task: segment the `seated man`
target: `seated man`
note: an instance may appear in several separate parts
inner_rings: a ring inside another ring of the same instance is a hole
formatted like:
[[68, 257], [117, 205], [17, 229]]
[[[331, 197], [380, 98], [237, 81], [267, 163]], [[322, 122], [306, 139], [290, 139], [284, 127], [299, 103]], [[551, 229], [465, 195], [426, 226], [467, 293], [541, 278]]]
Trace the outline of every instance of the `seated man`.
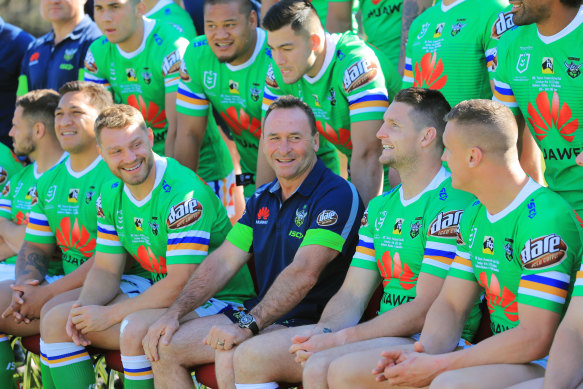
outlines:
[[[452, 171], [452, 186], [475, 194], [479, 200], [466, 209], [461, 219], [456, 256], [441, 292], [429, 310], [419, 342], [414, 345], [415, 351], [392, 350], [384, 352], [375, 373], [382, 373], [378, 379], [388, 379], [390, 385], [441, 388], [463, 387], [482, 388], [504, 387], [543, 375], [547, 353], [565, 307], [565, 302], [571, 283], [571, 276], [578, 267], [581, 256], [581, 241], [575, 216], [569, 205], [557, 194], [539, 185], [526, 175], [520, 166], [517, 149], [518, 128], [510, 110], [499, 103], [488, 100], [470, 100], [458, 104], [446, 117], [448, 121], [444, 135], [445, 152], [444, 157]], [[466, 317], [476, 297], [484, 292], [491, 318], [491, 329], [494, 335], [473, 346], [455, 350]], [[337, 388], [353, 387], [352, 370], [346, 361], [340, 360], [331, 365], [328, 378], [330, 386]]]
[[[269, 332], [287, 327], [315, 323], [327, 301], [339, 288], [356, 244], [358, 222], [362, 215], [363, 205], [354, 186], [332, 172], [316, 157], [319, 141], [313, 113], [307, 105], [295, 97], [287, 96], [276, 100], [267, 112], [263, 130], [264, 153], [277, 177], [274, 181], [261, 187], [247, 203], [246, 211], [220, 248], [208, 258], [190, 280], [176, 301], [162, 318], [151, 327], [143, 341], [146, 354], [152, 359], [156, 387], [181, 388], [194, 387], [187, 368], [215, 361], [219, 386], [225, 388], [234, 386], [232, 363], [233, 348], [262, 331]], [[234, 271], [250, 260], [253, 253], [255, 262], [259, 291], [258, 299], [246, 303], [247, 312], [227, 311], [220, 315], [185, 322], [184, 315], [200, 305], [231, 277]], [[204, 338], [206, 346], [201, 346]]]
[[[456, 241], [456, 228], [463, 209], [475, 199], [472, 195], [451, 188], [450, 174], [441, 164], [443, 149], [442, 136], [445, 126], [444, 115], [451, 109], [441, 92], [417, 88], [410, 88], [399, 92], [385, 113], [383, 125], [377, 134], [383, 145], [380, 162], [395, 169], [401, 175], [402, 185], [387, 193], [372, 200], [363, 219], [359, 233], [360, 240], [346, 278], [340, 290], [328, 303], [317, 325], [287, 330], [287, 337], [282, 336], [284, 332], [259, 336], [241, 346], [235, 354], [236, 383], [258, 388], [271, 388], [274, 382], [303, 382], [305, 387], [326, 387], [328, 364], [337, 357], [354, 352], [380, 346], [414, 342], [413, 338], [421, 331], [427, 310], [438, 294], [455, 253]], [[378, 318], [358, 325], [369, 299], [382, 280], [384, 291]], [[375, 379], [370, 374], [370, 364], [376, 362], [378, 354], [374, 353], [353, 362], [362, 365], [363, 375], [362, 385]], [[478, 311], [463, 337], [471, 341], [479, 320]], [[296, 354], [296, 360], [303, 365], [295, 363], [288, 349]]]
[[[143, 387], [152, 376], [147, 374], [149, 364], [140, 345], [148, 327], [174, 300], [190, 276], [207, 254], [221, 243], [231, 227], [224, 208], [208, 186], [190, 170], [173, 160], [160, 157], [152, 152], [153, 134], [137, 109], [126, 105], [116, 105], [104, 110], [94, 123], [99, 151], [111, 172], [120, 180], [112, 179], [97, 199], [97, 239], [94, 265], [87, 276], [78, 300], [56, 306], [41, 318], [42, 349], [51, 371], [43, 370], [43, 382], [52, 382], [56, 388], [86, 388], [95, 383], [95, 375], [85, 347], [90, 344], [109, 349], [121, 349], [127, 388]], [[194, 313], [194, 317], [217, 313], [222, 309], [239, 307], [241, 302], [253, 296], [252, 278], [245, 267], [215, 296], [225, 301], [211, 299]], [[149, 273], [154, 285], [139, 295], [141, 280], [135, 280], [135, 293], [121, 293], [120, 278], [126, 265], [126, 253], [130, 254], [140, 266]]]

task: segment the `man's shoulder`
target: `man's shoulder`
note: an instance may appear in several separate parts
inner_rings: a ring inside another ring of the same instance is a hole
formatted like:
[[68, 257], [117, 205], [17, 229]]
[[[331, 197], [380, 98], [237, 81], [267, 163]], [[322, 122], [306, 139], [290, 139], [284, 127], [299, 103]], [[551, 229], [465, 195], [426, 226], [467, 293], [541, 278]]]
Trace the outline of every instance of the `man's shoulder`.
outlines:
[[155, 24], [150, 34], [147, 39], [146, 45], [154, 47], [161, 47], [176, 46], [178, 42], [184, 43], [186, 45], [188, 44], [188, 40], [180, 30], [175, 26], [171, 23], [161, 21], [157, 20], [152, 20]]
[[81, 41], [89, 41], [91, 42], [101, 37], [102, 33], [96, 23], [86, 16], [82, 22], [78, 25], [74, 31], [74, 34], [78, 35]]

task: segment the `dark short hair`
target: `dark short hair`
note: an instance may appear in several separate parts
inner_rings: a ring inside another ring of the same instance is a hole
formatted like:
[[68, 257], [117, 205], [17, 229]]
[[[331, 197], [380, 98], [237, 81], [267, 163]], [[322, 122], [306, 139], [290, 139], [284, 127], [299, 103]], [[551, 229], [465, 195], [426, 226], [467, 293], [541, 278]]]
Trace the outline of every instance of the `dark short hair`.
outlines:
[[277, 99], [269, 106], [264, 119], [264, 124], [267, 120], [267, 119], [271, 112], [277, 109], [287, 109], [298, 108], [302, 110], [306, 115], [310, 126], [310, 132], [312, 136], [316, 135], [317, 131], [316, 122], [312, 109], [304, 102], [298, 98], [290, 95], [285, 95], [287, 96], [282, 96]]
[[148, 128], [141, 113], [135, 108], [131, 106], [123, 104], [116, 104], [102, 110], [95, 121], [95, 132], [97, 140], [100, 144], [100, 136], [103, 128], [114, 129], [122, 129], [134, 124], [139, 126], [144, 132], [147, 132]]
[[60, 97], [63, 97], [66, 93], [75, 92], [81, 92], [89, 96], [91, 105], [100, 111], [113, 104], [113, 99], [111, 93], [103, 87], [95, 83], [83, 81], [71, 81], [64, 84], [59, 90]]
[[267, 12], [264, 17], [262, 24], [267, 31], [276, 31], [288, 25], [290, 25], [292, 29], [296, 33], [309, 30], [309, 24], [316, 21], [321, 24], [316, 11], [312, 4], [307, 0], [283, 0], [274, 4]]
[[560, 0], [561, 3], [566, 6], [576, 8], [581, 6], [582, 0]]
[[60, 97], [56, 91], [48, 89], [39, 89], [27, 93], [16, 100], [15, 106], [22, 108], [22, 117], [30, 122], [42, 122], [53, 136], [54, 134], [55, 111], [57, 107]]
[[445, 129], [446, 123], [444, 116], [450, 111], [451, 107], [441, 92], [437, 90], [427, 89], [415, 87], [411, 87], [398, 92], [393, 101], [406, 104], [413, 108], [415, 117], [413, 121], [421, 127], [435, 127], [437, 134], [437, 145], [443, 148], [443, 144], [442, 137]]
[[226, 4], [234, 2], [238, 2], [239, 4], [239, 12], [244, 15], [249, 15], [254, 8], [253, 5], [250, 0], [204, 0], [203, 11], [205, 11], [207, 6], [212, 5], [222, 4]]

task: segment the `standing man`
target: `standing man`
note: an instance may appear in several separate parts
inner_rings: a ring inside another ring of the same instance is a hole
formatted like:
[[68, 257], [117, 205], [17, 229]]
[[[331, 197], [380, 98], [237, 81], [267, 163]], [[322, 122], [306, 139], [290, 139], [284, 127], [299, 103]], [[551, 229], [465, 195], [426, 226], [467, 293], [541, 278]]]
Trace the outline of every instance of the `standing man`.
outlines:
[[[582, 251], [578, 225], [570, 206], [557, 194], [538, 184], [526, 175], [520, 166], [517, 149], [518, 128], [509, 109], [492, 100], [470, 100], [459, 104], [446, 116], [447, 124], [444, 136], [445, 152], [443, 157], [452, 171], [452, 186], [473, 193], [479, 200], [466, 209], [461, 219], [456, 256], [443, 289], [429, 310], [420, 339], [414, 346], [416, 352], [399, 350], [385, 351], [377, 372], [393, 386], [425, 386], [431, 383], [432, 388], [470, 387], [475, 388], [507, 387], [516, 383], [542, 376], [552, 339], [565, 309], [567, 295], [572, 285], [571, 276], [578, 269]], [[465, 319], [475, 300], [481, 293], [485, 293], [493, 335], [477, 344], [455, 351]], [[331, 387], [339, 388], [350, 387], [353, 370], [341, 360], [330, 366]]]
[[[168, 310], [149, 330], [143, 342], [146, 353], [152, 361], [156, 385], [165, 388], [187, 388], [193, 385], [188, 368], [193, 366], [214, 361], [217, 367], [217, 378], [221, 388], [234, 388], [232, 360], [234, 348], [261, 331], [265, 332], [317, 322], [323, 307], [340, 286], [356, 243], [356, 232], [363, 208], [355, 187], [332, 172], [317, 158], [318, 136], [315, 121], [310, 108], [296, 97], [286, 96], [275, 101], [267, 111], [263, 130], [264, 152], [276, 174], [276, 180], [260, 188], [247, 203], [246, 211], [219, 249], [209, 257], [191, 278], [177, 299]], [[245, 311], [228, 311], [211, 317], [189, 320], [185, 315], [215, 293], [236, 271], [251, 258], [253, 252], [259, 291], [258, 297], [245, 303]], [[200, 347], [203, 338], [207, 347]]]
[[150, 19], [159, 20], [172, 24], [189, 40], [196, 38], [196, 33], [194, 25], [190, 15], [173, 0], [142, 0], [145, 5], [145, 17]]
[[[272, 51], [273, 61], [267, 73], [263, 108], [264, 112], [277, 96], [289, 94], [299, 97], [313, 109], [320, 135], [332, 143], [348, 158], [350, 177], [366, 204], [381, 192], [383, 180], [383, 170], [378, 160], [381, 150], [375, 135], [382, 123], [382, 116], [388, 106], [389, 98], [387, 85], [395, 84], [394, 91], [398, 90], [399, 76], [391, 66], [393, 73], [387, 73], [387, 67], [380, 62], [371, 48], [353, 34], [331, 35], [325, 32], [312, 5], [304, 0], [283, 0], [271, 6], [262, 23], [268, 32], [268, 44]], [[258, 183], [264, 182], [268, 170], [265, 161], [260, 157], [258, 167]]]
[[[223, 241], [231, 226], [224, 209], [210, 188], [191, 171], [173, 160], [157, 156], [152, 150], [153, 134], [147, 127], [140, 112], [128, 105], [116, 105], [103, 111], [94, 123], [100, 152], [110, 170], [120, 180], [114, 180], [105, 187], [97, 201], [97, 236], [95, 262], [85, 280], [81, 293], [74, 305], [70, 302], [57, 306], [44, 315], [41, 321], [41, 334], [50, 372], [43, 369], [43, 379], [52, 379], [57, 388], [71, 388], [71, 382], [75, 383], [75, 388], [86, 388], [95, 382], [93, 367], [85, 348], [89, 344], [108, 349], [121, 349], [127, 389], [152, 385], [151, 367], [142, 350], [141, 341], [148, 327], [174, 300], [190, 276], [211, 251]], [[195, 317], [218, 313], [223, 309], [238, 309], [243, 301], [254, 296], [252, 280], [246, 266], [225, 286], [216, 290], [215, 298], [209, 297], [191, 317]], [[147, 291], [139, 287], [142, 282], [136, 280], [134, 289], [144, 293], [127, 293], [120, 282], [128, 254], [135, 258], [130, 262], [147, 272], [154, 283]], [[76, 357], [61, 361], [72, 354]]]
[[[372, 200], [361, 223], [359, 243], [342, 287], [326, 306], [317, 324], [287, 330], [263, 335], [254, 338], [243, 344], [235, 353], [235, 371], [237, 384], [251, 385], [247, 389], [264, 389], [272, 387], [274, 382], [302, 382], [306, 388], [327, 388], [328, 365], [335, 359], [359, 351], [391, 345], [413, 343], [421, 330], [427, 311], [439, 293], [454, 255], [456, 246], [456, 229], [464, 208], [476, 199], [472, 195], [452, 188], [450, 175], [441, 164], [443, 149], [442, 136], [445, 126], [444, 116], [451, 109], [441, 92], [417, 88], [410, 88], [399, 92], [384, 115], [384, 123], [377, 135], [384, 147], [379, 161], [396, 169], [401, 178], [401, 185], [391, 191]], [[370, 297], [382, 280], [384, 290], [378, 318], [358, 325]], [[361, 366], [360, 385], [366, 387], [376, 384], [369, 368], [378, 360], [378, 353], [372, 350], [365, 357], [353, 358], [353, 364]], [[479, 310], [464, 331], [464, 338], [471, 340], [479, 322]]]
[[558, 193], [568, 201], [577, 213], [583, 226], [583, 169], [576, 164], [576, 159], [583, 149], [583, 102], [580, 93], [583, 88], [583, 48], [580, 43], [583, 39], [583, 10], [580, 0], [554, 0], [544, 7], [526, 2], [520, 2], [513, 6], [512, 11], [517, 28], [502, 39], [498, 49], [498, 68], [496, 72], [494, 99], [510, 107], [520, 122], [526, 119], [527, 125], [543, 154], [546, 166], [544, 177], [550, 189]]
[[82, 77], [83, 62], [87, 51], [92, 42], [102, 35], [97, 26], [84, 12], [84, 0], [41, 0], [41, 13], [44, 19], [51, 23], [52, 30], [31, 44], [25, 54], [22, 63], [17, 95], [22, 95], [29, 91], [37, 89], [52, 89], [56, 91], [68, 81], [76, 80]]

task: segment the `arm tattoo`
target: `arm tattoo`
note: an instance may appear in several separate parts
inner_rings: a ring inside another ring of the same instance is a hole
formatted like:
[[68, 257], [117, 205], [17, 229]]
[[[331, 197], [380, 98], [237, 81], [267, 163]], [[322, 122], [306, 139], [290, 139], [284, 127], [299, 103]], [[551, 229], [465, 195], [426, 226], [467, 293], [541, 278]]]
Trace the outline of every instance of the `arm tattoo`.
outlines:
[[30, 245], [25, 242], [18, 254], [18, 257], [16, 265], [16, 281], [21, 278], [32, 279], [39, 279], [41, 282], [48, 270], [49, 266], [49, 260], [45, 253]]

